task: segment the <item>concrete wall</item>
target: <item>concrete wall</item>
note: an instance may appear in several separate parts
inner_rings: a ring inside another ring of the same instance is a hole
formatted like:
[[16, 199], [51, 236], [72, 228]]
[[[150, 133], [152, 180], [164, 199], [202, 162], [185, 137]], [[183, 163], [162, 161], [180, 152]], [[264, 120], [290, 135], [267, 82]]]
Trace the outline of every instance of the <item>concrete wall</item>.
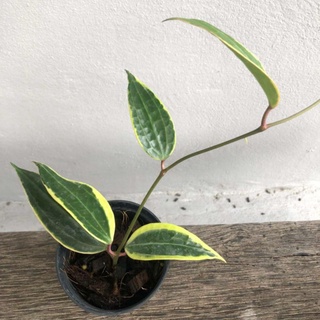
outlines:
[[[177, 22], [161, 23], [164, 19], [174, 16], [203, 19], [217, 26], [237, 39], [258, 56], [279, 87], [281, 94], [281, 104], [270, 116], [271, 122], [294, 113], [318, 99], [320, 95], [320, 68], [319, 51], [320, 5], [318, 0], [300, 1], [257, 1], [187, 0], [169, 1], [143, 0], [107, 1], [103, 0], [35, 1], [4, 0], [0, 5], [0, 197], [3, 229], [14, 212], [22, 222], [20, 211], [32, 212], [25, 205], [25, 195], [9, 162], [31, 169], [33, 160], [46, 163], [67, 177], [92, 184], [109, 198], [125, 198], [139, 201], [158, 173], [159, 165], [142, 151], [134, 138], [128, 114], [126, 92], [127, 82], [124, 68], [129, 70], [149, 86], [161, 99], [171, 112], [177, 130], [177, 147], [169, 163], [190, 152], [222, 141], [256, 128], [267, 105], [265, 96], [251, 75], [237, 59], [212, 36], [199, 29]], [[184, 163], [164, 178], [149, 206], [162, 212], [166, 219], [173, 221], [187, 215], [183, 209], [170, 213], [171, 207], [161, 207], [166, 202], [174, 202], [176, 192], [187, 202], [198, 203], [203, 197], [210, 200], [203, 210], [201, 222], [195, 208], [188, 211], [187, 223], [201, 223], [258, 221], [271, 204], [262, 200], [255, 219], [247, 212], [238, 211], [229, 203], [230, 195], [240, 195], [244, 199], [249, 195], [263, 194], [266, 189], [285, 191], [273, 203], [274, 208], [291, 208], [282, 214], [278, 210], [279, 220], [318, 218], [320, 208], [317, 195], [320, 178], [320, 138], [319, 134], [320, 114], [318, 108], [298, 119], [254, 137]], [[303, 191], [296, 205], [289, 205], [287, 197]], [[214, 201], [216, 195], [224, 196], [224, 205], [219, 207]], [[276, 214], [269, 214], [263, 220], [276, 220]], [[304, 195], [309, 198], [308, 202], [301, 201]], [[13, 211], [9, 203], [17, 205]], [[247, 200], [242, 203], [247, 209]]]

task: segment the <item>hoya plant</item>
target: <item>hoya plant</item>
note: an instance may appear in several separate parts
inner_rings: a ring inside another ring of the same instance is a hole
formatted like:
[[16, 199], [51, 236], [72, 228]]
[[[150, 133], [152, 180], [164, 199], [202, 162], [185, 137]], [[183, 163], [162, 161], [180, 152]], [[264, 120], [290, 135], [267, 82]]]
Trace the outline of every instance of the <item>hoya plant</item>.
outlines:
[[168, 165], [167, 160], [174, 150], [176, 143], [175, 129], [172, 119], [167, 109], [156, 95], [134, 75], [127, 71], [128, 83], [128, 99], [130, 116], [136, 138], [145, 152], [159, 163], [160, 170], [158, 175], [143, 199], [117, 249], [112, 250], [115, 230], [115, 221], [114, 214], [108, 202], [102, 194], [93, 187], [85, 183], [70, 180], [60, 175], [47, 165], [37, 162], [38, 173], [28, 171], [13, 165], [21, 181], [35, 214], [46, 229], [56, 241], [75, 252], [92, 254], [107, 251], [112, 258], [114, 267], [117, 265], [119, 257], [126, 255], [135, 260], [195, 260], [214, 259], [225, 261], [223, 257], [192, 233], [183, 228], [173, 224], [165, 223], [149, 223], [132, 232], [142, 210], [153, 191], [163, 177], [181, 163], [191, 158], [264, 131], [270, 128], [286, 122], [300, 115], [319, 104], [320, 100], [290, 117], [271, 123], [267, 122], [268, 114], [279, 104], [279, 90], [257, 57], [236, 40], [207, 22], [195, 19], [171, 18], [170, 20], [178, 20], [203, 29], [211, 34], [219, 40], [241, 61], [259, 83], [267, 98], [268, 104], [262, 114], [261, 122], [258, 127], [251, 131], [229, 140], [189, 154]]

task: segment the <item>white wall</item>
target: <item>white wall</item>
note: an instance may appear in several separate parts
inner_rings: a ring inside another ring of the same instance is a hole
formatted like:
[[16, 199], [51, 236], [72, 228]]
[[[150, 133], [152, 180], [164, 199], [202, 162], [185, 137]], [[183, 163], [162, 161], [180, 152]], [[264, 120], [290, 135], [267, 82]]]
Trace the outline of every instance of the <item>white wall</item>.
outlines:
[[[320, 68], [319, 51], [320, 5], [318, 0], [300, 1], [279, 0], [269, 1], [184, 0], [174, 1], [143, 0], [109, 1], [102, 0], [36, 1], [3, 0], [0, 4], [0, 195], [2, 211], [8, 215], [7, 202], [25, 202], [23, 191], [9, 162], [31, 169], [33, 160], [46, 163], [67, 177], [91, 183], [109, 198], [125, 197], [137, 199], [149, 187], [159, 170], [159, 165], [141, 150], [132, 132], [127, 106], [125, 69], [129, 70], [143, 81], [160, 97], [172, 114], [177, 132], [177, 147], [169, 163], [187, 153], [233, 137], [257, 127], [267, 102], [262, 91], [244, 66], [216, 39], [203, 31], [179, 22], [160, 22], [173, 16], [203, 19], [217, 26], [237, 39], [258, 56], [279, 87], [281, 94], [281, 105], [270, 115], [270, 122], [287, 116], [314, 102], [320, 95]], [[178, 192], [188, 198], [190, 193], [206, 194], [209, 198], [219, 193], [245, 193], [270, 188], [294, 186], [310, 195], [320, 185], [320, 138], [319, 134], [320, 116], [319, 107], [299, 119], [249, 139], [248, 144], [243, 141], [184, 163], [165, 177], [157, 189], [165, 197], [159, 202], [168, 200], [165, 196], [168, 189], [171, 196]], [[319, 215], [319, 207], [311, 208], [300, 200], [301, 211], [308, 219], [308, 212], [314, 212], [313, 219]], [[192, 213], [189, 223], [199, 223], [196, 211]], [[279, 197], [277, 203], [283, 202], [287, 199]]]

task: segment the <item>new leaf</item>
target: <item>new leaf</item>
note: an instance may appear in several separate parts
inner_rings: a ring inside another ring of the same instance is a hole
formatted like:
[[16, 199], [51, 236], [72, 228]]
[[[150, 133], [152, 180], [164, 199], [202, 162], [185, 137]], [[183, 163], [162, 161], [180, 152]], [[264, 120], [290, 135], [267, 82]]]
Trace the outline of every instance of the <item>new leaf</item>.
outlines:
[[269, 75], [265, 71], [261, 63], [255, 55], [253, 54], [239, 42], [214, 26], [204, 21], [195, 19], [177, 18], [171, 18], [164, 21], [173, 20], [179, 20], [186, 23], [196, 26], [205, 30], [216, 37], [225, 45], [241, 60], [256, 79], [262, 88], [266, 95], [269, 102], [270, 107], [274, 108], [278, 105], [280, 97], [279, 92], [277, 87]]
[[125, 251], [130, 258], [138, 260], [196, 260], [217, 259], [223, 261], [225, 261], [219, 254], [202, 241], [202, 240], [192, 233], [181, 227], [172, 224], [164, 223], [150, 223], [136, 230], [129, 239], [125, 247]]

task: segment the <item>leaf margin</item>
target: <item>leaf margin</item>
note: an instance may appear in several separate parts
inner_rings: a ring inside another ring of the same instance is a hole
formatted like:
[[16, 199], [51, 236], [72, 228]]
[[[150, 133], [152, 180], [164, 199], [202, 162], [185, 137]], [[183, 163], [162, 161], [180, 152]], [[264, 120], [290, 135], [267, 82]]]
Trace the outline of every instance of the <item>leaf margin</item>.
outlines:
[[[40, 210], [42, 210], [39, 200], [34, 203], [33, 198], [35, 199], [31, 192], [26, 190], [25, 184], [25, 180], [23, 179], [21, 174], [27, 175], [29, 180], [34, 179], [33, 182], [36, 185], [35, 179], [34, 178], [30, 178], [30, 174], [31, 175], [38, 178], [39, 182], [38, 188], [47, 195], [49, 201], [51, 200], [57, 210], [61, 210], [65, 211], [65, 217], [70, 217], [69, 221], [72, 221], [72, 229], [77, 228], [77, 222], [50, 196], [46, 190], [45, 186], [43, 185], [39, 174], [19, 167], [13, 163], [11, 163], [17, 174], [22, 185], [23, 189], [31, 208], [35, 215], [37, 219], [46, 231], [57, 242], [66, 248], [73, 251], [84, 254], [93, 254], [101, 252], [106, 250], [106, 246], [103, 246], [103, 243], [98, 241], [94, 238], [88, 233], [79, 225], [79, 229], [75, 233], [83, 233], [86, 237], [86, 234], [89, 238], [94, 240], [94, 244], [90, 244], [97, 247], [93, 250], [94, 249], [86, 250], [80, 249], [79, 245], [75, 246], [70, 245], [70, 242], [63, 240], [49, 227], [49, 223], [45, 222], [41, 215]], [[88, 243], [87, 240], [85, 240], [85, 247]]]
[[[77, 221], [81, 226], [84, 229], [93, 237], [99, 241], [103, 243], [108, 245], [112, 243], [114, 237], [115, 229], [115, 220], [113, 212], [111, 207], [108, 202], [102, 194], [96, 189], [92, 186], [86, 183], [66, 178], [59, 174], [54, 170], [50, 167], [42, 163], [38, 162], [34, 162], [38, 168], [40, 176], [42, 180], [44, 186], [51, 197], [71, 215], [75, 221]], [[50, 170], [59, 177], [68, 182], [79, 184], [89, 187], [99, 203], [106, 216], [106, 220], [108, 221], [110, 240], [106, 239], [102, 239], [100, 238], [85, 226], [83, 222], [79, 220], [71, 210], [65, 206], [64, 202], [57, 196], [52, 189], [48, 187], [43, 179], [43, 175], [40, 173], [41, 168], [45, 170]]]
[[[174, 17], [163, 20], [163, 22], [170, 21], [180, 21], [200, 28], [208, 32], [217, 38], [235, 54], [245, 65], [257, 81], [264, 92], [268, 100], [269, 105], [272, 109], [276, 107], [279, 103], [280, 99], [280, 94], [279, 90], [277, 86], [271, 77], [266, 73], [262, 64], [258, 58], [249, 50], [243, 45], [235, 39], [216, 27], [207, 22], [203, 20], [196, 19], [192, 19], [177, 17]], [[202, 23], [217, 30], [240, 45], [242, 49], [249, 53], [254, 59], [249, 59], [238, 50], [231, 45], [219, 36], [205, 28], [204, 26], [198, 25], [195, 23]], [[263, 76], [263, 84], [267, 80], [274, 91], [271, 98], [266, 90], [268, 90], [264, 86], [256, 76], [257, 69]], [[254, 67], [254, 72], [248, 67], [250, 66]]]
[[[137, 140], [142, 149], [151, 157], [156, 160], [164, 161], [165, 160], [172, 154], [175, 149], [176, 143], [176, 135], [174, 123], [172, 118], [168, 110], [157, 95], [144, 83], [130, 72], [127, 70], [124, 71], [126, 72], [128, 79], [128, 98], [129, 112], [131, 123], [133, 127], [134, 133]], [[162, 108], [162, 112], [164, 112], [167, 116], [170, 123], [172, 127], [173, 140], [172, 145], [170, 152], [167, 152], [165, 156], [161, 157], [157, 157], [150, 153], [147, 149], [143, 144], [137, 131], [137, 128], [134, 120], [133, 113], [133, 108], [130, 102], [129, 96], [130, 94], [129, 86], [134, 83], [133, 82], [129, 80], [132, 79], [137, 83], [145, 90], [150, 92], [157, 101]]]
[[[192, 261], [209, 260], [215, 259], [221, 261], [226, 262], [225, 259], [208, 245], [202, 241], [199, 237], [182, 227], [169, 223], [162, 223], [157, 222], [155, 223], [150, 223], [143, 226], [138, 229], [131, 235], [126, 244], [125, 249], [126, 254], [131, 258], [137, 260], [147, 261], [154, 260], [188, 260]], [[134, 253], [130, 252], [129, 248], [131, 243], [138, 237], [148, 232], [157, 231], [163, 229], [173, 231], [181, 234], [186, 235], [195, 243], [201, 245], [202, 248], [214, 255], [185, 256], [179, 255], [150, 255], [148, 258], [144, 255], [138, 253]]]

